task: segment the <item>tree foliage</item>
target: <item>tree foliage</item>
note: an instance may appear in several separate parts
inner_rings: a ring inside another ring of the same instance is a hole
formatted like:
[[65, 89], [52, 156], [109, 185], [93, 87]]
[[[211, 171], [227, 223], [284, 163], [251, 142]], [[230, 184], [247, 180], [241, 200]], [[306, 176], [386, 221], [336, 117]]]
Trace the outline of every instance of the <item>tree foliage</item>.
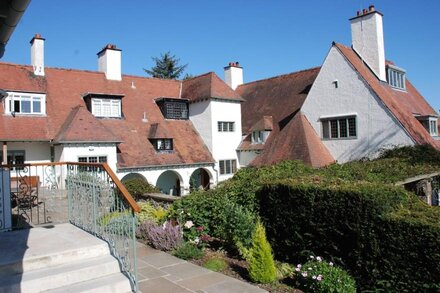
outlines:
[[184, 71], [188, 64], [183, 65], [179, 65], [180, 59], [173, 55], [169, 51], [158, 57], [151, 57], [155, 64], [151, 69], [144, 69], [145, 72], [151, 76], [156, 78], [169, 79], [175, 79], [179, 78]]

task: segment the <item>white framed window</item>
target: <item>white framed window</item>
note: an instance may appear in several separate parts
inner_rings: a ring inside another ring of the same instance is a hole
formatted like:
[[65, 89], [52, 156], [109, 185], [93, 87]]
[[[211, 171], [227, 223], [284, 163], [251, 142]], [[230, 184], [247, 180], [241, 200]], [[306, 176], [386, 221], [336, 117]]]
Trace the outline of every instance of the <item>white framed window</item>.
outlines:
[[265, 142], [265, 140], [264, 131], [253, 131], [252, 134], [252, 143], [255, 144], [261, 144]]
[[97, 117], [103, 117], [120, 118], [121, 116], [121, 100], [119, 99], [110, 99], [92, 98], [92, 114]]
[[438, 136], [438, 128], [437, 119], [430, 119], [429, 122], [430, 128], [429, 126], [430, 135], [433, 136]]
[[91, 163], [106, 163], [107, 161], [107, 156], [79, 156], [78, 158], [78, 162]]
[[46, 95], [44, 94], [28, 93], [8, 92], [8, 96], [5, 98], [4, 103], [5, 114], [18, 115], [46, 115]]
[[346, 117], [329, 118], [321, 119], [322, 125], [322, 135], [323, 139], [352, 139], [357, 137], [357, 123], [356, 116], [350, 116]]
[[397, 67], [391, 66], [389, 65], [387, 68], [387, 72], [388, 82], [391, 87], [403, 90], [406, 90], [406, 75], [404, 70]]
[[231, 159], [227, 160], [221, 160], [219, 161], [220, 173], [222, 175], [230, 174], [234, 174], [237, 170], [237, 163], [235, 159]]
[[166, 138], [162, 139], [150, 139], [150, 140], [154, 147], [156, 151], [161, 152], [172, 152], [173, 150], [173, 139], [169, 138]]
[[218, 121], [218, 131], [221, 132], [234, 132], [235, 130], [235, 122], [233, 122], [227, 121], [229, 122], [223, 121]]

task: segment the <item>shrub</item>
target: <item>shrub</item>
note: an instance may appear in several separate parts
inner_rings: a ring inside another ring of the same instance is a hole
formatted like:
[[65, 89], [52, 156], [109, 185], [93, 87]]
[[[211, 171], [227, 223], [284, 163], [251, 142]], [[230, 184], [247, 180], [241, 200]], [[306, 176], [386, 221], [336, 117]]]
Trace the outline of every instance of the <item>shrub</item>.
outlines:
[[265, 230], [263, 225], [259, 221], [256, 225], [254, 233], [252, 239], [252, 247], [250, 251], [249, 266], [249, 276], [253, 282], [264, 283], [270, 283], [276, 280], [276, 274], [274, 261], [270, 245], [267, 240]]
[[188, 242], [184, 242], [183, 244], [179, 246], [173, 251], [173, 255], [177, 257], [185, 260], [196, 259], [201, 259], [204, 255], [204, 253], [202, 249], [193, 244]]
[[311, 260], [302, 265], [299, 264], [296, 269], [296, 273], [295, 278], [297, 287], [307, 292], [325, 293], [329, 292], [346, 293], [356, 293], [356, 284], [353, 278], [344, 270], [335, 266], [332, 262], [328, 263], [322, 260], [320, 256], [315, 258], [311, 255]]
[[403, 292], [423, 292], [440, 290], [440, 251], [440, 210], [436, 207], [429, 207], [411, 194], [398, 187], [362, 182], [324, 182], [306, 183], [302, 179], [286, 181], [265, 185], [258, 193], [260, 205], [266, 207], [260, 210], [260, 216], [266, 225], [268, 238], [273, 246], [277, 259], [289, 262], [302, 262], [304, 256], [310, 255], [311, 251], [318, 253], [347, 269], [356, 280], [360, 290], [393, 290]]
[[167, 210], [160, 206], [155, 207], [154, 205], [149, 202], [143, 202], [138, 204], [140, 205], [141, 211], [135, 215], [137, 215], [138, 222], [141, 223], [147, 220], [153, 221], [158, 224], [161, 224], [166, 218], [167, 214]]
[[142, 178], [137, 177], [132, 179], [122, 181], [122, 182], [125, 187], [134, 198], [139, 198], [143, 196], [147, 193], [153, 193], [158, 192], [158, 189], [152, 185]]
[[220, 258], [211, 258], [204, 263], [203, 266], [204, 267], [208, 269], [213, 271], [218, 272], [224, 271], [227, 267], [228, 266], [225, 260], [224, 260]]
[[163, 225], [159, 226], [154, 222], [150, 220], [146, 220], [140, 224], [136, 232], [138, 238], [144, 239], [148, 244], [157, 249], [165, 251], [169, 251], [174, 249], [180, 245], [183, 241], [181, 228], [177, 225], [174, 227], [170, 221], [165, 222]]

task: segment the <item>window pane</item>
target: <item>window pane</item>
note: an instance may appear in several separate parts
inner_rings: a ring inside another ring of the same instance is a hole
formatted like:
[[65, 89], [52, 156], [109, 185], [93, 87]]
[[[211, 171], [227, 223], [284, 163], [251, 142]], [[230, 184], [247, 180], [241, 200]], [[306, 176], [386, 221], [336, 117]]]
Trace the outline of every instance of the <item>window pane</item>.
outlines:
[[161, 150], [165, 147], [164, 146], [163, 140], [159, 139], [157, 141], [157, 150]]
[[106, 100], [102, 100], [101, 107], [101, 115], [105, 117], [110, 117], [111, 115], [111, 106], [110, 101]]
[[339, 122], [339, 133], [341, 138], [343, 138], [347, 137], [348, 133], [347, 132], [347, 119], [343, 118], [345, 119], [340, 119]]
[[222, 130], [222, 122], [218, 122], [218, 131], [221, 132]]
[[114, 117], [118, 117], [122, 116], [120, 114], [120, 100], [111, 100], [111, 116]]
[[99, 116], [103, 115], [101, 113], [101, 100], [95, 99], [93, 99], [92, 102], [92, 112], [95, 116]]
[[329, 133], [329, 122], [327, 119], [326, 121], [322, 121], [322, 128], [323, 134], [323, 138], [330, 138]]
[[78, 162], [87, 162], [87, 157], [79, 157], [78, 160]]
[[331, 129], [331, 138], [338, 138], [338, 129], [337, 120], [332, 120], [330, 121]]
[[349, 135], [350, 137], [354, 137], [357, 136], [356, 129], [356, 118], [352, 117], [353, 118], [348, 118], [349, 130]]
[[97, 163], [98, 162], [97, 157], [89, 157], [88, 160], [89, 158], [89, 163]]
[[99, 159], [99, 163], [106, 163], [107, 161], [107, 157], [105, 156], [100, 156]]
[[37, 99], [35, 97], [32, 103], [33, 113], [41, 113], [41, 103], [40, 99]]
[[232, 165], [232, 173], [235, 173], [236, 171], [236, 160], [233, 160], [231, 161]]
[[226, 164], [225, 169], [226, 174], [230, 174], [231, 172], [231, 161], [229, 160], [225, 160], [225, 166]]
[[224, 160], [220, 160], [219, 162], [220, 170], [220, 174], [225, 174], [225, 162]]
[[228, 131], [233, 132], [234, 130], [234, 122], [229, 122], [228, 125], [229, 123], [229, 127]]

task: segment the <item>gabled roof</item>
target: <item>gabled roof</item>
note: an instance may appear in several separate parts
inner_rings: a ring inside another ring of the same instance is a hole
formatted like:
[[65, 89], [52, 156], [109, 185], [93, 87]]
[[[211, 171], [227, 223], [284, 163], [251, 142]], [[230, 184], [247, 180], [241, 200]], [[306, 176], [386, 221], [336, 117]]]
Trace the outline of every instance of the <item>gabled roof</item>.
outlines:
[[[37, 92], [46, 94], [46, 116], [18, 116], [14, 117], [4, 114], [3, 104], [0, 104], [0, 141], [30, 141], [34, 140], [47, 141], [56, 140], [61, 141], [70, 140], [81, 141], [93, 139], [101, 141], [119, 141], [118, 164], [119, 168], [128, 167], [141, 167], [165, 164], [178, 165], [182, 164], [213, 163], [214, 159], [197, 132], [190, 120], [173, 120], [164, 118], [155, 100], [160, 97], [179, 97], [182, 81], [169, 80], [123, 75], [121, 81], [107, 80], [103, 72], [54, 68], [46, 67], [44, 77], [34, 75], [32, 67], [0, 62], [0, 88], [18, 92]], [[83, 97], [85, 93], [99, 93], [103, 95], [116, 95], [125, 96], [122, 100], [122, 115], [121, 119], [109, 118], [97, 118], [85, 111], [86, 102]], [[174, 152], [166, 154], [158, 154], [148, 139], [150, 124], [160, 123], [170, 134], [173, 139]], [[100, 131], [83, 131], [93, 127], [99, 127]]]
[[264, 149], [261, 154], [254, 159], [251, 163], [252, 166], [271, 165], [287, 160], [300, 160], [314, 167], [321, 167], [335, 162], [335, 160], [324, 145], [319, 137], [303, 113], [298, 112], [291, 120], [287, 122], [286, 126], [281, 129], [275, 129], [266, 142]]
[[236, 90], [246, 101], [242, 106], [242, 129], [244, 134], [249, 133], [257, 122], [265, 116], [273, 116], [274, 128], [276, 124], [283, 124], [283, 119], [289, 118], [292, 114], [297, 112], [302, 106], [313, 83], [319, 72], [320, 68], [316, 67], [311, 69], [300, 71], [271, 78], [240, 85]]
[[440, 148], [440, 141], [435, 141], [415, 117], [415, 115], [428, 115], [439, 116], [435, 111], [420, 94], [410, 82], [407, 78], [406, 81], [406, 91], [398, 90], [392, 88], [386, 83], [380, 81], [356, 53], [354, 50], [341, 44], [335, 43], [333, 44], [345, 58], [362, 77], [368, 85], [375, 93], [394, 116], [401, 124], [407, 132], [417, 144], [430, 144], [435, 147]]
[[[320, 67], [310, 69], [244, 84], [237, 88], [238, 93], [246, 100], [242, 106], [242, 119], [243, 133], [247, 135], [240, 145], [238, 150], [257, 150], [261, 152], [250, 164], [255, 166], [274, 164], [286, 160], [300, 160], [314, 167], [319, 167], [333, 163], [334, 159], [324, 145], [319, 137], [305, 117], [300, 111], [309, 91], [319, 72]], [[264, 144], [251, 144], [251, 131], [263, 128], [272, 129], [267, 140]]]
[[233, 90], [226, 84], [213, 72], [210, 72], [199, 76], [189, 79], [183, 81], [182, 88], [182, 97], [194, 102], [200, 100], [213, 98], [238, 101], [243, 101], [239, 94]]
[[83, 106], [77, 105], [79, 106], [74, 107], [61, 127], [59, 132], [53, 142], [60, 143], [64, 143], [71, 142], [69, 143], [82, 142], [120, 142], [120, 140], [107, 128], [97, 119]]

